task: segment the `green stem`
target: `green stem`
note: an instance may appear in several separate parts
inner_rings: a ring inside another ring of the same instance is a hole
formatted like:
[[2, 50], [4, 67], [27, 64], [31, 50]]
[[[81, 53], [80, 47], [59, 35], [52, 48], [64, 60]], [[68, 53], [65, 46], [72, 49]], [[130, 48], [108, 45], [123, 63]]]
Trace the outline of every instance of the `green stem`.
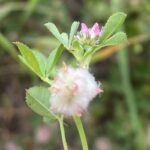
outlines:
[[47, 83], [51, 85], [52, 84], [52, 80], [51, 80], [47, 77], [41, 77], [41, 81], [42, 80]]
[[73, 117], [77, 128], [79, 133], [82, 144], [82, 146], [83, 150], [88, 150], [88, 146], [87, 141], [84, 130], [81, 119], [79, 118], [81, 117], [75, 116]]
[[67, 141], [66, 142], [65, 132], [63, 120], [63, 117], [62, 117], [58, 119], [60, 127], [61, 134], [63, 146], [64, 148], [64, 150], [68, 150]]

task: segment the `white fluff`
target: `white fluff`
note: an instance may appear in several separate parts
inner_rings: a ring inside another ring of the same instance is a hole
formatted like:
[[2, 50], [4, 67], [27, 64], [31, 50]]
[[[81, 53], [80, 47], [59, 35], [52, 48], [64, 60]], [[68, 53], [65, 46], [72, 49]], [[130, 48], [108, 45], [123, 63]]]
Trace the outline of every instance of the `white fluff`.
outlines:
[[66, 116], [81, 115], [87, 108], [89, 103], [98, 93], [102, 91], [99, 87], [93, 75], [88, 72], [88, 70], [81, 68], [74, 68], [68, 67], [66, 68], [60, 69], [57, 76], [52, 85], [49, 89], [51, 93], [50, 104], [51, 102], [51, 108], [53, 112], [62, 114]]

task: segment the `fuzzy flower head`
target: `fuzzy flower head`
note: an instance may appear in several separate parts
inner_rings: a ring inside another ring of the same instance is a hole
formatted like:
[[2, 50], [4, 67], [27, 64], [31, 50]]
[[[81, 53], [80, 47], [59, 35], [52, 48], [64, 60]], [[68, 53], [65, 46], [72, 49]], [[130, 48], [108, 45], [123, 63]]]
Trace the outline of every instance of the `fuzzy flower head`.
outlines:
[[88, 105], [93, 98], [99, 93], [102, 92], [102, 91], [99, 86], [95, 80], [94, 76], [85, 69], [81, 68], [77, 68], [65, 67], [67, 68], [60, 69], [57, 76], [49, 90], [51, 94], [51, 99], [50, 97], [51, 104], [51, 108], [53, 112], [65, 115], [66, 116], [82, 115], [83, 112], [87, 110]]
[[89, 27], [84, 23], [81, 23], [81, 29], [77, 36], [76, 37], [77, 39], [83, 43], [93, 44], [95, 41], [96, 43], [96, 41], [102, 34], [104, 30], [104, 27], [101, 27], [101, 30], [98, 23], [95, 23], [91, 28], [87, 28]]

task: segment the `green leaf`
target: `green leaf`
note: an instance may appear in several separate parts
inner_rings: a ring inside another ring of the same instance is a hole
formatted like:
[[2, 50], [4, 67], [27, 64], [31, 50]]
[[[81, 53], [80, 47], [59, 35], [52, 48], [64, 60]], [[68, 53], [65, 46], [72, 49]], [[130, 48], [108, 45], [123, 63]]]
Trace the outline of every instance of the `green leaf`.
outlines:
[[116, 13], [109, 17], [109, 18], [106, 24], [105, 23], [104, 31], [101, 37], [100, 36], [100, 41], [103, 41], [110, 37], [113, 33], [119, 29], [119, 28], [123, 23], [127, 15], [125, 13], [119, 12], [117, 13]]
[[49, 56], [46, 64], [46, 75], [49, 76], [54, 66], [60, 57], [62, 53], [64, 47], [62, 44], [60, 45], [56, 48], [53, 50], [52, 51]]
[[44, 76], [41, 70], [39, 63], [37, 59], [34, 55], [33, 51], [28, 47], [24, 44], [19, 42], [17, 42], [15, 43], [20, 51], [21, 55], [22, 53], [23, 58], [21, 57], [20, 57], [26, 65], [40, 77]]
[[52, 120], [56, 119], [50, 109], [50, 93], [48, 92], [48, 88], [47, 88], [40, 86], [41, 87], [36, 86], [34, 87], [33, 87], [27, 90], [26, 93], [26, 102], [27, 104], [33, 111], [42, 116], [48, 118]]
[[45, 25], [48, 29], [60, 42], [65, 45], [64, 40], [63, 41], [62, 37], [57, 28], [56, 25], [50, 22], [46, 23]]
[[46, 64], [47, 59], [43, 54], [36, 50], [33, 51], [33, 52], [38, 62], [43, 75], [45, 76]]
[[55, 121], [57, 121], [53, 119], [52, 121], [52, 119], [47, 117], [43, 117], [43, 122], [46, 123], [53, 123]]
[[123, 32], [119, 32], [117, 33], [110, 38], [105, 41], [101, 44], [101, 47], [103, 47], [107, 46], [120, 44], [126, 42], [127, 42], [127, 37], [125, 33]]
[[30, 69], [34, 72], [36, 73], [33, 69], [28, 63], [24, 57], [20, 55], [18, 55], [19, 59]]
[[66, 33], [62, 33], [61, 36], [65, 47], [69, 46], [68, 45], [68, 34]]
[[75, 34], [76, 33], [79, 26], [79, 22], [75, 22], [77, 21], [73, 22], [71, 28], [69, 38], [69, 46], [71, 46], [71, 43]]

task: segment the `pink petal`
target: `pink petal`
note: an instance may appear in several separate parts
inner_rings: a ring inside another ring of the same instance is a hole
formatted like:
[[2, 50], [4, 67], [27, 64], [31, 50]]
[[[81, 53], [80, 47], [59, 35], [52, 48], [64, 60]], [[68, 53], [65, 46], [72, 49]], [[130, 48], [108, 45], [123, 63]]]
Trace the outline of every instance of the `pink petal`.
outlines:
[[85, 23], [81, 23], [81, 32], [83, 33], [87, 33], [89, 29], [88, 28], [86, 24]]
[[100, 34], [99, 24], [97, 23], [95, 23], [92, 28], [92, 29], [96, 36], [99, 36]]

